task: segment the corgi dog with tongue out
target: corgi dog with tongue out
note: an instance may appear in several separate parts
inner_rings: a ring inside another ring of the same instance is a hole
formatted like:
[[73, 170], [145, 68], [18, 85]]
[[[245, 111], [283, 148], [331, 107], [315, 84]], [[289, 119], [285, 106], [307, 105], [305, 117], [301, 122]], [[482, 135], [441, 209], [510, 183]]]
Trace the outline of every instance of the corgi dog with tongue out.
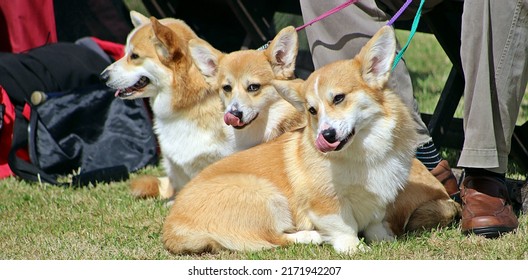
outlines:
[[[305, 116], [279, 95], [272, 84], [272, 80], [293, 80], [298, 46], [298, 37], [294, 27], [288, 26], [281, 30], [270, 43], [268, 48], [264, 50], [242, 50], [229, 53], [222, 53], [202, 39], [193, 39], [189, 41], [189, 48], [195, 64], [200, 70], [213, 89], [217, 90], [224, 107], [223, 121], [234, 129], [234, 137], [237, 147], [244, 149], [269, 141], [284, 133], [305, 126]], [[294, 82], [301, 83], [300, 79]]]
[[[412, 177], [425, 178], [419, 183], [426, 186], [428, 177], [435, 180], [431, 174], [421, 175], [414, 157], [416, 142], [416, 131], [408, 109], [387, 85], [396, 49], [394, 33], [391, 27], [383, 27], [367, 44], [355, 58], [332, 63], [314, 71], [305, 82], [277, 80], [272, 83], [283, 98], [305, 113], [308, 122], [305, 127], [286, 133], [271, 141], [227, 157], [207, 167], [184, 187], [178, 194], [163, 227], [163, 243], [169, 251], [178, 254], [223, 250], [258, 250], [295, 243], [330, 243], [336, 251], [350, 254], [366, 248], [358, 237], [361, 232], [367, 240], [394, 240], [394, 234], [389, 224], [398, 216], [406, 216], [416, 208], [413, 202], [404, 201], [399, 208], [390, 207]], [[246, 121], [229, 111], [225, 121], [238, 125]], [[224, 83], [224, 91], [233, 93], [236, 83]], [[417, 202], [421, 197], [412, 192], [405, 199]], [[429, 212], [429, 218], [435, 220], [434, 213]], [[232, 81], [229, 76], [224, 80]]]

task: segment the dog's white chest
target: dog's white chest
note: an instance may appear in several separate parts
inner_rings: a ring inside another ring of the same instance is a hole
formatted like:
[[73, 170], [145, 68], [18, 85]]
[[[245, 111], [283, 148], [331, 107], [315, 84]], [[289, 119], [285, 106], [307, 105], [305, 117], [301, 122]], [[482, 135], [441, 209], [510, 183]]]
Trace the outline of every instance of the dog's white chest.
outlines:
[[231, 153], [229, 146], [225, 138], [218, 134], [217, 131], [212, 131], [201, 129], [191, 122], [186, 120], [182, 120], [180, 121], [175, 121], [170, 124], [156, 126], [156, 129], [159, 130], [160, 144], [164, 150], [164, 153], [174, 154], [175, 161], [180, 162], [184, 162], [197, 157], [205, 153], [212, 153], [213, 151], [217, 151], [223, 154], [227, 154]]
[[204, 167], [232, 153], [233, 149], [228, 140], [224, 131], [202, 129], [191, 121], [185, 119], [181, 120], [176, 119], [169, 122], [162, 120], [157, 120], [155, 127], [159, 140], [160, 147], [164, 156], [173, 164], [180, 166], [188, 175], [193, 176]]

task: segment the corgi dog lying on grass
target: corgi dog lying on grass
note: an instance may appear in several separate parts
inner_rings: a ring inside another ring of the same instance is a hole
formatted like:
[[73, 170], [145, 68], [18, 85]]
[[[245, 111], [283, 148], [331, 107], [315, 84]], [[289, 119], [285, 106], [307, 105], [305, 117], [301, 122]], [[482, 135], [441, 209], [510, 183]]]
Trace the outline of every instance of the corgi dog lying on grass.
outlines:
[[[223, 250], [258, 250], [295, 243], [330, 243], [337, 252], [352, 253], [365, 248], [358, 235], [361, 231], [367, 240], [394, 240], [394, 234], [390, 227], [404, 226], [410, 222], [400, 217], [408, 217], [418, 205], [405, 203], [395, 204], [396, 199], [413, 176], [415, 183], [422, 184], [422, 176], [435, 176], [420, 173], [422, 165], [414, 159], [416, 132], [407, 107], [386, 87], [396, 48], [394, 33], [390, 27], [384, 27], [374, 36], [354, 59], [332, 63], [313, 72], [305, 82], [277, 80], [273, 82], [281, 96], [306, 114], [307, 125], [297, 130], [285, 133], [274, 140], [234, 154], [210, 165], [188, 183], [178, 194], [163, 227], [163, 241], [166, 248], [176, 254]], [[386, 216], [393, 220], [385, 220], [387, 209], [394, 212]], [[412, 191], [405, 194], [409, 199], [413, 195]], [[429, 213], [434, 221], [436, 213]]]

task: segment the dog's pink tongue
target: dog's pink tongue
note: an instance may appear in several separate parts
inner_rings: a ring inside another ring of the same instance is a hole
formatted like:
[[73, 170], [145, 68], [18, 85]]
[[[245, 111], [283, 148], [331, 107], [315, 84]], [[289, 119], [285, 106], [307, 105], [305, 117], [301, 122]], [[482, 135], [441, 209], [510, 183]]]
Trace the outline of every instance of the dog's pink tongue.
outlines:
[[243, 126], [244, 124], [239, 118], [229, 112], [224, 115], [224, 121], [226, 124], [234, 126], [234, 127]]
[[120, 92], [120, 89], [118, 89], [115, 93], [115, 97], [118, 97]]
[[320, 151], [325, 153], [330, 151], [334, 151], [340, 143], [340, 141], [337, 141], [333, 143], [329, 143], [323, 136], [322, 134], [319, 134], [315, 142], [317, 149], [321, 150]]

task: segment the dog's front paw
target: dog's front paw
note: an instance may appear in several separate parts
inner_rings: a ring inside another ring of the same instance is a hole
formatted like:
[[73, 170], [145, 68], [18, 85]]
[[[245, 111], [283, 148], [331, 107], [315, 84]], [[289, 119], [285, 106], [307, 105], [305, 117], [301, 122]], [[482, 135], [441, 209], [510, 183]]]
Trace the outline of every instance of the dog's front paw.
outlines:
[[306, 230], [304, 231], [300, 231], [286, 235], [288, 239], [289, 240], [295, 243], [312, 244], [319, 244], [323, 243], [323, 241], [322, 237], [317, 231], [311, 230]]
[[357, 237], [348, 236], [335, 239], [332, 244], [336, 252], [344, 254], [353, 254], [357, 252], [365, 252], [369, 250], [370, 250], [370, 248], [359, 240]]

